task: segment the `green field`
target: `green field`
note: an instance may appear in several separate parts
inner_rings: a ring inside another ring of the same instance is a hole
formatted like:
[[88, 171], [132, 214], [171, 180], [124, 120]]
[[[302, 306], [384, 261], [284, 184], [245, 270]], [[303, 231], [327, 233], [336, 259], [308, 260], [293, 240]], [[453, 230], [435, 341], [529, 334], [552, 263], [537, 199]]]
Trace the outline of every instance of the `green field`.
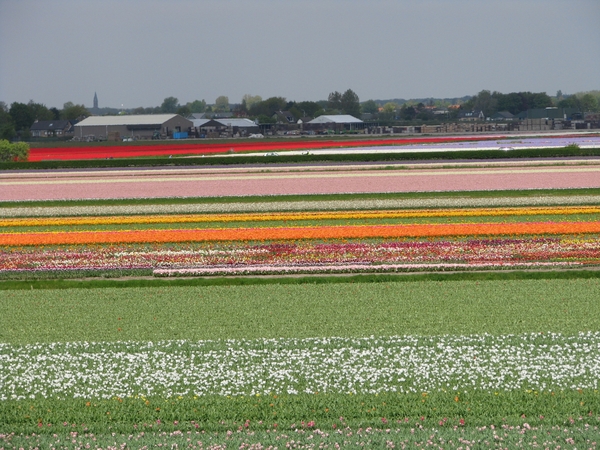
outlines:
[[[265, 357], [286, 348], [296, 356], [313, 351], [308, 361], [323, 365], [333, 356], [355, 351], [373, 353], [371, 345], [392, 353], [406, 345], [414, 345], [413, 353], [436, 365], [440, 357], [429, 353], [458, 346], [453, 340], [475, 335], [475, 353], [483, 357], [506, 348], [522, 349], [544, 362], [544, 349], [561, 347], [559, 359], [573, 357], [570, 349], [595, 345], [600, 327], [600, 278], [490, 280], [472, 279], [436, 281], [407, 277], [403, 281], [310, 283], [306, 281], [283, 284], [180, 286], [156, 283], [151, 287], [103, 287], [100, 281], [93, 288], [0, 290], [0, 354], [6, 364], [19, 353], [63, 361], [92, 354], [102, 358], [105, 371], [117, 370], [127, 379], [128, 368], [108, 369], [148, 351], [148, 342], [155, 342], [159, 349], [151, 349], [148, 358], [158, 358], [155, 364], [184, 364], [189, 356], [194, 360], [204, 354], [208, 361], [238, 352], [242, 356], [257, 351]], [[261, 437], [274, 422], [289, 428], [302, 421], [330, 428], [341, 415], [350, 428], [380, 427], [383, 419], [409, 433], [404, 419], [426, 426], [466, 423], [468, 430], [491, 424], [550, 426], [565, 424], [570, 418], [600, 414], [600, 395], [584, 374], [579, 383], [590, 385], [580, 390], [567, 389], [549, 379], [545, 390], [523, 384], [520, 389], [483, 389], [488, 376], [481, 375], [470, 388], [465, 380], [459, 388], [418, 388], [423, 381], [412, 377], [405, 393], [389, 392], [385, 379], [380, 377], [381, 393], [339, 391], [289, 394], [284, 392], [227, 396], [182, 394], [132, 395], [111, 398], [38, 396], [29, 399], [5, 398], [0, 404], [0, 432], [36, 432], [39, 424], [75, 423], [102, 435], [108, 430], [127, 433], [144, 424], [160, 423], [160, 430], [204, 430], [223, 433], [250, 420]], [[361, 370], [384, 370], [389, 362], [381, 354]], [[250, 370], [244, 365], [257, 363], [242, 358], [225, 364], [232, 370]], [[387, 344], [385, 336], [395, 339], [408, 339], [407, 344]], [[72, 345], [55, 343], [87, 343], [83, 354]], [[457, 367], [469, 376], [469, 366], [459, 360]], [[204, 350], [194, 350], [197, 341]], [[496, 364], [493, 354], [487, 364]], [[323, 364], [314, 362], [324, 356]]]
[[491, 280], [389, 282], [376, 283], [276, 284], [241, 286], [163, 286], [135, 288], [50, 289], [14, 290], [0, 291], [0, 342], [15, 343], [136, 340], [151, 341], [171, 339], [200, 340], [338, 336], [345, 337], [400, 335], [458, 335], [488, 333], [496, 335], [535, 332], [554, 332], [566, 334], [600, 330], [600, 277], [591, 279]]

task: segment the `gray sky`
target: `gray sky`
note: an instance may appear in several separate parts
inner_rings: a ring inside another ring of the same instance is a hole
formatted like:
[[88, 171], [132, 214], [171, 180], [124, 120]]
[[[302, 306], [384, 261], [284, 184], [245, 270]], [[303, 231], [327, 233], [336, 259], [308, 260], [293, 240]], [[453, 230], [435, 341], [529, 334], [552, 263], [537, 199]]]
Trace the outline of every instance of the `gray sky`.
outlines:
[[67, 100], [90, 107], [97, 91], [100, 106], [120, 107], [157, 106], [168, 96], [177, 97], [182, 104], [198, 99], [213, 103], [218, 96], [227, 95], [231, 103], [239, 103], [243, 95], [280, 96], [296, 101], [326, 99], [330, 92], [354, 89], [361, 101], [372, 99], [435, 97], [458, 97], [486, 90], [505, 92], [525, 91], [569, 94], [600, 88], [600, 0], [168, 0], [0, 0], [0, 100], [8, 103], [33, 101], [60, 108]]

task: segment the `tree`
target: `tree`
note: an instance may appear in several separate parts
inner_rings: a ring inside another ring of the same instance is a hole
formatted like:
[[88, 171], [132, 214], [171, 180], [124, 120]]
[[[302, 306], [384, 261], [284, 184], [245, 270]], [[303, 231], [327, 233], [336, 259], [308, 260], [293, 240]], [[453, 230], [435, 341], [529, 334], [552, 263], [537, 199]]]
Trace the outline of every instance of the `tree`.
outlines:
[[175, 114], [177, 110], [179, 107], [179, 102], [177, 98], [170, 96], [172, 97], [169, 97], [165, 98], [160, 108], [161, 112], [164, 113]]
[[311, 117], [316, 117], [318, 111], [323, 111], [323, 109], [319, 103], [311, 101], [304, 101], [296, 104], [296, 108], [302, 111], [304, 116]]
[[400, 110], [400, 115], [401, 119], [407, 121], [411, 121], [415, 118], [417, 114], [417, 110], [412, 106], [409, 106], [407, 103], [403, 104]]
[[379, 105], [373, 100], [368, 100], [361, 105], [361, 109], [363, 113], [373, 114], [377, 114], [379, 110]]
[[248, 112], [247, 104], [245, 99], [242, 99], [242, 100], [241, 104], [235, 106], [233, 111], [235, 116], [238, 117], [243, 117], [247, 116]]
[[216, 98], [214, 110], [216, 112], [225, 112], [230, 110], [229, 104], [229, 100], [227, 96], [220, 96]]
[[286, 99], [281, 97], [271, 97], [263, 101], [254, 104], [249, 108], [249, 115], [253, 117], [257, 117], [261, 115], [272, 116], [276, 112], [284, 109], [287, 103]]
[[53, 117], [49, 120], [59, 120], [60, 118], [60, 111], [55, 107], [51, 107], [50, 109], [50, 113], [51, 111]]
[[87, 117], [91, 115], [84, 105], [78, 105], [68, 102], [63, 105], [63, 109], [61, 113], [61, 118], [65, 120], [75, 120]]
[[355, 117], [360, 118], [361, 111], [359, 99], [358, 95], [350, 89], [346, 90], [341, 98], [341, 108], [344, 113]]
[[187, 105], [190, 109], [191, 113], [201, 113], [205, 112], [206, 108], [206, 102], [203, 98], [203, 100], [196, 100], [192, 102], [187, 104]]
[[392, 102], [387, 102], [387, 103], [383, 105], [383, 112], [389, 114], [391, 114], [395, 112], [398, 106], [396, 103]]
[[29, 145], [24, 142], [11, 143], [7, 140], [0, 140], [0, 161], [26, 161], [29, 156]]
[[9, 113], [11, 117], [14, 124], [14, 127], [17, 132], [24, 130], [28, 130], [35, 121], [35, 118], [32, 111], [27, 104], [15, 102], [10, 105]]
[[533, 96], [532, 100], [533, 104], [533, 108], [541, 108], [541, 109], [554, 106], [552, 99], [544, 92], [542, 93], [535, 93]]
[[1, 125], [0, 126], [0, 139], [8, 140], [9, 141], [14, 139], [17, 135], [14, 125], [12, 122], [8, 122]]
[[397, 114], [396, 113], [398, 106], [395, 102], [387, 102], [382, 106], [382, 111], [378, 113], [378, 117], [379, 121], [384, 122], [390, 123], [395, 120]]
[[186, 105], [179, 107], [176, 112], [177, 114], [182, 116], [185, 117], [189, 116], [192, 112], [190, 107]]
[[416, 117], [418, 120], [425, 121], [425, 122], [434, 119], [434, 117], [433, 113], [430, 109], [424, 108], [423, 108], [418, 111], [418, 113]]
[[266, 115], [264, 114], [260, 114], [257, 118], [259, 124], [272, 124], [276, 123], [276, 119], [271, 116]]
[[246, 101], [245, 102], [246, 108], [249, 110], [253, 105], [262, 101], [262, 96], [258, 95], [253, 96], [249, 94], [245, 94], [243, 97], [242, 102]]
[[328, 101], [327, 106], [328, 110], [342, 111], [342, 95], [339, 91], [335, 91], [331, 93], [330, 93], [328, 97]]
[[583, 112], [597, 112], [599, 109], [599, 103], [596, 97], [589, 93], [586, 93], [580, 98], [581, 108]]
[[35, 120], [54, 120], [54, 115], [52, 111], [48, 109], [45, 105], [31, 101], [27, 105], [30, 109]]
[[523, 102], [521, 96], [515, 92], [507, 94], [503, 94], [496, 92], [492, 95], [497, 99], [497, 107], [498, 111], [507, 111], [514, 115], [516, 115], [523, 111], [522, 108], [522, 104]]
[[294, 104], [294, 105], [287, 109], [294, 117], [294, 118], [296, 121], [302, 118], [303, 116], [303, 112], [299, 109], [298, 109], [297, 105]]
[[581, 100], [574, 95], [570, 96], [566, 97], [558, 103], [558, 107], [561, 108], [570, 108], [578, 110], [582, 110]]
[[10, 141], [16, 137], [16, 132], [13, 120], [10, 114], [8, 108], [4, 102], [0, 102], [0, 139], [4, 139]]
[[481, 90], [474, 99], [473, 110], [480, 110], [483, 112], [484, 116], [488, 117], [494, 114], [498, 111], [497, 106], [497, 101], [488, 90]]

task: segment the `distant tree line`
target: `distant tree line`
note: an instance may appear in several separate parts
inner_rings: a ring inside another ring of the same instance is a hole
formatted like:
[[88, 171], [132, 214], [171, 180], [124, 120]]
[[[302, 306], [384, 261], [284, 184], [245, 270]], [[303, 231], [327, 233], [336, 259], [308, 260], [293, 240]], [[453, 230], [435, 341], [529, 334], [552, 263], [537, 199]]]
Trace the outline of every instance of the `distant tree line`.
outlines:
[[[571, 108], [584, 112], [600, 112], [600, 90], [583, 92], [565, 96], [559, 90], [554, 98], [545, 93], [515, 92], [504, 94], [496, 91], [482, 90], [477, 95], [451, 99], [436, 99], [432, 98], [409, 100], [400, 99], [386, 100], [377, 100], [371, 99], [361, 102], [357, 94], [350, 88], [342, 93], [337, 91], [330, 93], [327, 100], [313, 101], [289, 101], [282, 97], [271, 97], [263, 100], [261, 96], [245, 94], [239, 103], [231, 104], [227, 96], [218, 96], [213, 104], [209, 104], [203, 99], [181, 104], [176, 97], [166, 97], [160, 106], [146, 108], [141, 107], [119, 112], [121, 114], [177, 114], [188, 116], [194, 113], [210, 112], [214, 113], [227, 112], [239, 117], [248, 117], [263, 123], [275, 123], [274, 114], [280, 111], [287, 111], [297, 120], [303, 117], [316, 117], [326, 114], [347, 114], [359, 118], [364, 114], [369, 114], [371, 120], [382, 122], [428, 122], [438, 120], [434, 110], [447, 110], [444, 120], [455, 120], [461, 111], [481, 110], [487, 118], [498, 112], [507, 111], [514, 115], [529, 109], [550, 107]], [[80, 120], [91, 115], [85, 106], [67, 102], [59, 109], [31, 101], [27, 103], [14, 102], [9, 106], [0, 101], [0, 139], [13, 140], [17, 136], [27, 140], [30, 136], [30, 128], [36, 120]]]
[[4, 102], [0, 102], [0, 139], [11, 140], [18, 136], [27, 140], [30, 136], [30, 128], [36, 121], [47, 120], [80, 120], [90, 115], [89, 111], [82, 105], [78, 105], [71, 102], [68, 102], [63, 105], [63, 109], [59, 110], [55, 107], [49, 108], [42, 104], [31, 101], [28, 104], [16, 102], [12, 103], [9, 108]]
[[585, 93], [581, 93], [569, 96], [564, 96], [560, 90], [554, 99], [545, 93], [520, 92], [505, 94], [483, 90], [471, 99], [462, 105], [463, 108], [483, 111], [486, 117], [502, 111], [507, 111], [514, 115], [532, 109], [555, 107], [560, 108], [572, 108], [584, 112], [600, 112], [600, 91], [594, 91]]
[[481, 110], [487, 118], [499, 112], [507, 111], [514, 115], [532, 109], [553, 107], [564, 108], [571, 108], [584, 112], [600, 112], [600, 91], [589, 91], [567, 96], [558, 91], [554, 98], [545, 93], [517, 92], [505, 94], [495, 91], [484, 90], [473, 96], [456, 99], [422, 99], [418, 101], [397, 100], [393, 101], [382, 101], [368, 100], [360, 105], [362, 113], [370, 113], [374, 119], [384, 123], [398, 121], [411, 122], [415, 121], [424, 122], [437, 120], [434, 110], [447, 110], [444, 120], [456, 120], [461, 111]]
[[469, 110], [481, 110], [486, 117], [493, 115], [500, 111], [507, 111], [514, 115], [518, 114], [529, 109], [533, 109], [551, 107], [555, 106], [553, 100], [545, 93], [522, 92], [505, 94], [496, 91], [492, 93], [487, 90], [483, 90], [462, 105], [463, 108]]

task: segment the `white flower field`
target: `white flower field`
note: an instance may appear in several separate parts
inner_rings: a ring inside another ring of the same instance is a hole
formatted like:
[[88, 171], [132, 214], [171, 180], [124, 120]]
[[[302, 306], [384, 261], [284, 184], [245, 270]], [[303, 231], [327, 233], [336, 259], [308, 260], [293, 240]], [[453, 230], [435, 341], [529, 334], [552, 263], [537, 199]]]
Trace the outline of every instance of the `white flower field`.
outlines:
[[0, 344], [0, 400], [19, 400], [41, 398], [66, 398], [103, 399], [131, 397], [225, 396], [315, 393], [367, 394], [478, 390], [486, 392], [520, 390], [554, 391], [568, 389], [597, 389], [600, 382], [600, 332], [571, 336], [549, 333], [498, 336], [486, 335], [463, 336], [291, 339], [234, 340], [193, 342], [187, 341], [91, 343], [62, 343], [27, 345]]

